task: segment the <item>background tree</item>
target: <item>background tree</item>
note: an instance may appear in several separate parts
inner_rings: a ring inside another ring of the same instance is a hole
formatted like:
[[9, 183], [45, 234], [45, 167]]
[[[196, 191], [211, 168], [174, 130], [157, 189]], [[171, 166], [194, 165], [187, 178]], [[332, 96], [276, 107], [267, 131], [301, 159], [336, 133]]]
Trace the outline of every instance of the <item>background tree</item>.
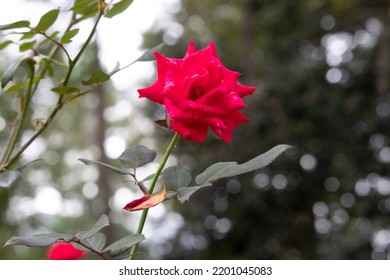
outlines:
[[[58, 9], [50, 10], [50, 2], [43, 16], [28, 23], [25, 18], [13, 25], [1, 25], [0, 49], [2, 63], [1, 67], [0, 122], [0, 198], [1, 202], [0, 239], [3, 245], [12, 235], [29, 236], [39, 233], [54, 232], [74, 232], [94, 223], [102, 213], [112, 215], [117, 203], [114, 199], [115, 192], [128, 183], [119, 178], [115, 180], [106, 170], [91, 166], [84, 166], [77, 158], [87, 157], [102, 161], [107, 161], [107, 141], [131, 113], [114, 114], [113, 110], [121, 98], [109, 83], [94, 87], [89, 94], [79, 98], [79, 104], [61, 104], [59, 102], [78, 92], [55, 92], [51, 89], [64, 83], [64, 78], [75, 61], [79, 62], [74, 72], [67, 76], [69, 85], [95, 86], [84, 82], [89, 80], [92, 73], [103, 68], [98, 56], [99, 48], [95, 34], [96, 30], [91, 23], [99, 21], [101, 8], [96, 0], [84, 1], [75, 0]], [[7, 158], [13, 158], [16, 152], [6, 155], [12, 133], [25, 96], [28, 82], [28, 63], [23, 62], [11, 76], [9, 69], [25, 57], [29, 62], [35, 59], [34, 69], [41, 74], [33, 82], [37, 87], [26, 109], [25, 121], [21, 124], [20, 137], [15, 144], [15, 150], [19, 149], [30, 137], [48, 123], [47, 129], [37, 137], [21, 156], [10, 164]], [[0, 250], [0, 259], [45, 258], [46, 249], [28, 250], [24, 247], [8, 246]], [[114, 228], [106, 233], [109, 242], [119, 238]], [[56, 118], [47, 122], [57, 103], [61, 105]], [[21, 169], [14, 169], [16, 165], [40, 159], [40, 160]], [[72, 27], [71, 36], [64, 40], [67, 24]], [[87, 32], [78, 37], [78, 28], [91, 31], [89, 37]], [[127, 7], [122, 6], [115, 11], [117, 15]], [[120, 223], [121, 217], [117, 217], [111, 223]], [[138, 133], [133, 131], [132, 137], [137, 137]], [[57, 54], [51, 51], [59, 47]], [[87, 46], [81, 54], [82, 46]], [[106, 129], [109, 121], [111, 129]], [[104, 112], [112, 110], [110, 115]]]
[[[150, 246], [150, 256], [143, 250], [142, 258], [207, 259], [389, 259], [390, 230], [388, 215], [390, 211], [389, 138], [390, 100], [389, 94], [390, 45], [389, 3], [383, 0], [365, 1], [324, 0], [320, 1], [213, 0], [205, 2], [182, 0], [182, 9], [175, 14], [177, 22], [169, 25], [160, 20], [144, 37], [146, 49], [165, 41], [167, 45], [163, 55], [181, 58], [191, 38], [199, 49], [207, 46], [211, 39], [215, 42], [221, 59], [228, 68], [242, 73], [243, 83], [256, 86], [258, 91], [245, 99], [248, 106], [243, 113], [252, 119], [234, 132], [232, 144], [228, 145], [209, 134], [206, 145], [181, 141], [176, 150], [178, 163], [195, 174], [216, 161], [245, 161], [277, 144], [286, 143], [297, 147], [278, 159], [277, 163], [255, 173], [220, 181], [214, 186], [197, 193], [185, 205], [173, 204], [173, 213], [160, 208], [159, 219], [160, 231], [142, 245]], [[41, 157], [45, 160], [23, 170], [21, 178], [8, 187], [0, 186], [0, 240], [6, 241], [11, 235], [28, 235], [44, 231], [63, 231], [71, 225], [72, 231], [83, 230], [83, 226], [105, 211], [120, 231], [131, 228], [132, 217], [115, 212], [114, 201], [120, 196], [129, 195], [127, 182], [118, 177], [108, 178], [94, 167], [76, 165], [77, 157], [96, 158], [104, 154], [102, 140], [120, 134], [128, 146], [146, 141], [167, 146], [167, 132], [161, 128], [154, 131], [133, 112], [118, 119], [105, 112], [123, 112], [118, 95], [109, 87], [104, 89], [106, 100], [97, 92], [83, 98], [79, 106], [70, 106], [64, 109], [44, 138], [40, 138], [25, 160]], [[32, 133], [51, 103], [46, 90], [59, 81], [54, 79], [42, 87], [33, 101], [33, 111], [28, 114], [26, 136]], [[0, 146], [4, 146], [10, 126], [8, 121], [15, 117], [18, 105], [12, 95], [1, 93], [0, 98]], [[45, 250], [28, 250], [18, 247], [7, 247], [0, 250], [0, 258], [43, 258]], [[89, 70], [99, 66], [96, 46], [90, 49], [76, 79], [84, 80]], [[65, 207], [48, 213], [26, 211], [32, 203], [58, 202]], [[150, 106], [146, 112], [156, 120], [165, 116], [163, 110]], [[104, 195], [101, 190], [109, 181], [114, 187]], [[142, 123], [124, 131], [131, 123]], [[2, 56], [3, 66], [10, 63]], [[161, 137], [155, 142], [150, 140], [154, 136]], [[105, 131], [104, 120], [110, 123]]]

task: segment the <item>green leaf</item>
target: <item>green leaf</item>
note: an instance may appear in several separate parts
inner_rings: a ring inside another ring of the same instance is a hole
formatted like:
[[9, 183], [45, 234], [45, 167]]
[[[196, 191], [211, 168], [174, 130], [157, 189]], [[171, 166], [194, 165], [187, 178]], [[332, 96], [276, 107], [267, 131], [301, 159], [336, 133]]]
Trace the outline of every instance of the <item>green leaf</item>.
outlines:
[[[4, 246], [13, 245], [21, 245], [33, 247], [46, 247], [51, 245], [56, 242], [62, 241], [69, 242], [74, 238], [72, 235], [60, 233], [49, 233], [47, 234], [40, 234], [30, 237], [13, 237], [7, 241]], [[109, 225], [108, 217], [103, 214], [96, 223], [90, 230], [77, 233], [75, 236], [77, 238], [84, 241], [85, 244], [94, 248], [104, 248], [105, 238], [100, 235], [94, 238], [92, 237], [98, 234], [101, 229]]]
[[[54, 40], [55, 42], [58, 38], [58, 36], [60, 33], [59, 31], [56, 31], [52, 32], [52, 33], [48, 35], [51, 39], [51, 40], [49, 38], [45, 38], [45, 41], [50, 41]], [[44, 43], [43, 41], [41, 44]]]
[[39, 162], [43, 161], [43, 159], [39, 159], [40, 158], [30, 161], [22, 163], [21, 164], [14, 167], [14, 170], [20, 170], [26, 167], [36, 163]]
[[16, 72], [19, 68], [21, 64], [25, 61], [29, 60], [29, 58], [25, 58], [25, 59], [18, 61], [17, 61], [6, 70], [1, 80], [1, 88], [3, 88], [13, 79]]
[[133, 0], [123, 0], [113, 5], [111, 9], [110, 9], [106, 12], [105, 17], [110, 18], [111, 18], [123, 12], [132, 4]]
[[34, 68], [35, 61], [31, 59], [33, 58], [27, 57], [19, 61], [17, 61], [6, 70], [0, 82], [0, 87], [1, 89], [5, 88], [8, 83], [13, 80], [14, 77], [16, 73], [21, 66], [28, 66], [30, 69], [31, 70], [33, 66]]
[[[119, 71], [129, 67], [135, 63], [141, 61], [151, 61], [155, 60], [154, 53], [155, 52], [161, 52], [164, 46], [164, 44], [159, 44], [159, 45], [155, 47], [148, 50], [144, 53], [137, 59], [129, 64], [121, 68], [116, 69], [116, 68], [109, 74], [113, 75]], [[118, 66], [119, 68], [119, 65]]]
[[5, 48], [9, 45], [15, 42], [12, 42], [14, 41], [9, 40], [7, 41], [6, 41], [0, 44], [0, 50], [4, 49]]
[[195, 180], [197, 184], [201, 185], [207, 182], [213, 182], [221, 178], [224, 178], [226, 174], [238, 166], [237, 162], [218, 162], [208, 167], [207, 169], [197, 176], [196, 176]]
[[6, 171], [2, 173], [0, 173], [0, 187], [8, 188], [9, 187], [14, 183], [19, 176], [20, 174], [20, 172], [13, 170], [9, 170], [11, 171]]
[[129, 172], [122, 170], [114, 166], [112, 166], [108, 164], [96, 161], [81, 158], [77, 159], [87, 165], [95, 164], [100, 165], [104, 167], [108, 168], [117, 173], [121, 175], [129, 175]]
[[30, 247], [47, 247], [59, 241], [63, 241], [68, 242], [72, 239], [72, 236], [68, 234], [60, 233], [49, 233], [45, 234], [41, 234], [35, 235], [31, 237], [13, 237], [8, 240], [4, 246], [15, 245], [22, 245]]
[[[7, 93], [11, 93], [22, 90], [23, 89], [28, 87], [29, 83], [29, 81], [24, 82], [26, 83], [20, 84], [15, 84], [9, 87], [6, 91]], [[42, 78], [42, 76], [35, 76], [33, 80], [33, 84], [35, 84], [39, 82]]]
[[78, 34], [79, 30], [79, 28], [75, 28], [77, 29], [73, 29], [67, 32], [63, 35], [61, 39], [61, 43], [64, 44], [70, 43], [72, 42], [72, 38]]
[[177, 196], [178, 200], [182, 203], [189, 200], [190, 196], [191, 196], [196, 192], [204, 188], [205, 187], [211, 186], [211, 184], [207, 185], [201, 186], [195, 186], [183, 188], [178, 189], [177, 192]]
[[132, 234], [118, 240], [103, 250], [103, 252], [106, 252], [110, 251], [110, 255], [114, 257], [120, 255], [131, 247], [137, 244], [146, 238], [141, 234]]
[[70, 9], [76, 14], [81, 16], [77, 17], [74, 23], [78, 23], [84, 20], [94, 16], [99, 12], [98, 5], [98, 1], [100, 0], [76, 0], [74, 6]]
[[177, 196], [178, 192], [177, 191], [173, 191], [167, 190], [165, 197], [165, 200], [173, 199], [172, 198]]
[[122, 153], [118, 159], [121, 163], [123, 167], [136, 169], [137, 168], [146, 164], [154, 160], [156, 156], [156, 152], [142, 145], [137, 145], [137, 146], [129, 148]]
[[78, 232], [75, 236], [80, 239], [87, 239], [93, 236], [98, 233], [101, 229], [107, 226], [109, 226], [109, 222], [108, 217], [104, 214], [102, 214], [98, 221], [96, 223], [90, 230], [86, 231]]
[[22, 40], [31, 39], [33, 37], [37, 34], [35, 31], [27, 31], [29, 32], [24, 32], [22, 37], [19, 39]]
[[245, 163], [241, 164], [237, 164], [237, 162], [222, 162], [214, 164], [209, 167], [195, 178], [196, 184], [203, 185], [208, 182], [213, 182], [219, 179], [238, 175], [256, 170], [262, 168], [266, 166], [276, 159], [279, 155], [288, 149], [293, 148], [288, 145], [278, 145], [265, 153], [254, 158]]
[[94, 72], [88, 80], [82, 81], [82, 84], [86, 86], [90, 85], [99, 84], [100, 84], [110, 79], [110, 75], [107, 74], [100, 70], [98, 70]]
[[101, 233], [98, 233], [87, 239], [83, 239], [79, 241], [83, 244], [83, 245], [76, 243], [77, 242], [72, 242], [72, 244], [75, 248], [86, 251], [90, 251], [89, 249], [83, 246], [84, 245], [85, 245], [90, 247], [99, 252], [104, 248], [106, 241], [106, 237], [105, 235]]
[[[54, 71], [53, 66], [56, 62], [56, 61], [49, 58], [42, 57], [42, 60], [41, 60], [43, 68], [47, 71], [50, 76], [53, 77], [54, 75]], [[59, 64], [60, 66], [60, 63], [56, 63]]]
[[184, 188], [188, 186], [190, 183], [192, 179], [191, 175], [185, 170], [182, 168], [177, 166], [173, 166], [164, 170], [161, 175], [165, 186], [166, 186], [168, 190], [176, 190], [180, 188]]
[[6, 92], [9, 93], [11, 93], [19, 91], [25, 88], [25, 83], [23, 84], [15, 84], [11, 86], [8, 88], [7, 88]]
[[133, 62], [144, 61], [151, 61], [155, 60], [154, 52], [162, 52], [163, 48], [165, 45], [166, 44], [162, 43], [148, 50], [144, 53], [137, 59]]
[[0, 25], [0, 31], [2, 31], [12, 29], [28, 27], [30, 26], [30, 22], [28, 21], [22, 20], [24, 21], [19, 21], [8, 24], [2, 25]]
[[152, 180], [155, 174], [153, 174], [155, 173], [151, 174], [146, 177], [142, 180], [140, 181], [142, 182], [146, 182]]
[[74, 242], [70, 243], [77, 249], [86, 251], [90, 251], [89, 249], [83, 246], [84, 245], [88, 246], [92, 248], [93, 248], [93, 247], [87, 239], [83, 239], [85, 240], [80, 240], [81, 244], [82, 243], [84, 244], [82, 245], [78, 243]]
[[120, 68], [120, 64], [121, 63], [117, 62], [113, 70], [110, 72], [109, 73], [110, 76], [114, 75], [116, 73], [121, 70]]
[[93, 11], [95, 11], [95, 15], [98, 10], [97, 0], [76, 0], [74, 6], [70, 9], [73, 11], [77, 14], [79, 14], [84, 15], [89, 14]]
[[106, 243], [107, 238], [105, 237], [107, 236], [100, 232], [90, 237], [92, 238], [87, 239], [89, 243], [92, 247], [94, 249], [99, 252], [101, 252], [103, 249]]
[[52, 87], [51, 91], [61, 94], [69, 94], [76, 93], [80, 92], [80, 89], [73, 87], [64, 86], [61, 86], [53, 88]]
[[74, 4], [70, 10], [78, 14], [80, 14], [87, 9], [88, 5], [96, 1], [92, 0], [75, 0], [74, 3]]
[[48, 28], [52, 26], [57, 19], [59, 14], [59, 9], [53, 9], [43, 15], [40, 19], [37, 26], [35, 28], [36, 31], [41, 32], [45, 32]]
[[22, 52], [32, 49], [33, 45], [34, 46], [36, 42], [36, 40], [34, 40], [32, 41], [26, 42], [20, 45], [19, 47], [19, 51]]

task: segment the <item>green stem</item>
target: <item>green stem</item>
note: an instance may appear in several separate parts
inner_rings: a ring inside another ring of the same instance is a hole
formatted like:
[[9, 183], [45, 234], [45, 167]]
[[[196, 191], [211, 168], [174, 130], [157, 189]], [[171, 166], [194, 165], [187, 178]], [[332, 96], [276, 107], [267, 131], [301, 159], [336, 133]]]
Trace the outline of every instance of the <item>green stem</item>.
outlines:
[[[6, 163], [9, 160], [21, 133], [21, 129], [26, 117], [28, 108], [33, 94], [33, 85], [35, 73], [35, 68], [32, 60], [29, 63], [30, 69], [29, 82], [25, 97], [21, 97], [20, 104], [21, 102], [21, 104], [18, 115], [16, 119], [15, 129], [13, 129], [9, 144], [7, 145], [6, 150], [2, 159], [2, 163]], [[4, 167], [1, 168], [4, 169]]]
[[[17, 136], [20, 134], [20, 130], [22, 126], [20, 121], [21, 121], [20, 117], [18, 116], [15, 121], [15, 124], [10, 134], [9, 140], [7, 143], [3, 156], [0, 160], [0, 173], [4, 172], [7, 169], [15, 162], [24, 151], [33, 141], [36, 137], [26, 145], [24, 149], [19, 149], [19, 152], [12, 158], [10, 162], [7, 162], [13, 151], [15, 146], [12, 142], [14, 141], [15, 135]], [[60, 46], [56, 45], [51, 51], [48, 57], [50, 58], [54, 58]], [[35, 92], [39, 84], [39, 81], [28, 90], [31, 92], [31, 97]], [[64, 34], [69, 31], [73, 25], [74, 17], [73, 13], [71, 21], [65, 30]], [[38, 72], [38, 76], [42, 76], [46, 73], [46, 69], [42, 68], [40, 72]], [[16, 137], [16, 141], [17, 139], [18, 137]]]
[[92, 39], [96, 31], [98, 24], [104, 13], [103, 11], [100, 11], [97, 18], [95, 23], [87, 39], [81, 48], [79, 52], [75, 58], [74, 59], [72, 63], [70, 63], [68, 72], [65, 78], [63, 85], [66, 86], [68, 83], [70, 79], [70, 77], [73, 71], [73, 69], [81, 57], [87, 47]]
[[[155, 186], [160, 175], [165, 165], [177, 142], [180, 137], [178, 133], [175, 133], [175, 134], [169, 145], [159, 166], [154, 176], [150, 187], [148, 193], [151, 194], [153, 193]], [[137, 230], [136, 234], [141, 234], [143, 230], [143, 228], [145, 224], [148, 213], [148, 209], [144, 209], [141, 216]], [[131, 248], [130, 256], [129, 254], [129, 260], [134, 260], [138, 249], [138, 243]]]
[[[60, 48], [61, 49], [62, 49], [65, 54], [67, 58], [69, 63], [73, 62], [68, 52], [65, 47], [61, 43], [57, 41], [53, 38], [48, 35], [44, 32], [40, 31], [35, 31], [35, 29], [31, 28], [32, 31], [34, 31], [39, 34], [43, 36], [56, 45], [57, 47], [56, 49]], [[67, 31], [64, 33], [65, 34]]]
[[[0, 173], [8, 168], [18, 160], [20, 156], [38, 136], [42, 134], [51, 123], [54, 118], [63, 105], [63, 101], [64, 95], [60, 95], [58, 99], [56, 107], [53, 110], [50, 115], [45, 122], [34, 134], [27, 142], [23, 144], [12, 158], [7, 162], [7, 160], [3, 161], [4, 165], [1, 166]], [[75, 66], [79, 60], [92, 39], [96, 31], [99, 22], [103, 15], [103, 11], [101, 11], [98, 16], [96, 21], [87, 39], [84, 43], [79, 52], [73, 61], [69, 65], [68, 71], [64, 80], [63, 85], [66, 86], [69, 82], [72, 73]], [[10, 154], [11, 154], [13, 149], [10, 149]]]
[[[54, 48], [51, 51], [48, 56], [50, 60], [55, 58], [60, 47], [57, 43]], [[74, 25], [74, 21], [75, 15], [73, 12], [70, 22], [64, 31], [64, 34], [68, 32]], [[44, 66], [38, 74], [38, 76], [43, 77], [46, 73], [47, 71], [45, 67]], [[35, 85], [33, 91], [34, 93], [39, 85], [39, 80]], [[68, 61], [69, 63], [71, 62], [69, 61]]]

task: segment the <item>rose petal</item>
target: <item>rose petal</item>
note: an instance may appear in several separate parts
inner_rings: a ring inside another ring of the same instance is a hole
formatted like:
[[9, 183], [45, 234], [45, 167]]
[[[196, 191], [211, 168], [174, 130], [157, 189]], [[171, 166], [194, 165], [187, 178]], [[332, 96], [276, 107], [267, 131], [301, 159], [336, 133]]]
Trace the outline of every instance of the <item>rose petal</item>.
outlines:
[[211, 105], [204, 104], [192, 101], [188, 101], [188, 109], [193, 110], [197, 115], [201, 115], [201, 117], [199, 119], [200, 122], [203, 117], [214, 116], [222, 116], [224, 115], [224, 111], [218, 107]]
[[225, 129], [218, 129], [212, 128], [216, 135], [220, 137], [223, 140], [228, 143], [231, 143], [231, 138], [233, 130], [239, 125], [245, 122], [249, 121], [249, 119], [239, 112], [235, 112], [225, 119], [224, 118], [224, 122], [227, 128]]
[[153, 207], [159, 204], [165, 200], [166, 198], [166, 187], [164, 186], [161, 192], [154, 194], [148, 194], [138, 199], [132, 201], [126, 205], [123, 209], [130, 211], [134, 211], [141, 210]]
[[181, 135], [185, 139], [197, 142], [203, 142], [205, 139], [207, 135], [208, 130], [208, 126], [205, 124], [201, 123], [189, 122], [185, 122], [178, 120], [171, 120], [171, 128]]
[[209, 52], [211, 56], [212, 56], [218, 59], [219, 60], [216, 49], [215, 45], [213, 41], [210, 42], [208, 47], [204, 49], [205, 52]]
[[138, 89], [139, 97], [142, 98], [144, 97], [149, 99], [157, 103], [158, 103], [162, 104], [164, 100], [164, 96], [160, 94], [161, 90], [158, 90], [159, 86], [156, 82], [155, 84], [150, 87], [141, 89]]
[[213, 41], [205, 48], [197, 51], [191, 39], [186, 53], [183, 59], [168, 58], [156, 53], [158, 80], [150, 87], [138, 90], [140, 97], [145, 97], [153, 101], [164, 105], [171, 123], [171, 128], [186, 139], [202, 143], [206, 138], [209, 127], [223, 140], [230, 143], [233, 130], [240, 124], [249, 120], [238, 111], [246, 106], [241, 98], [254, 92], [256, 88], [240, 84], [237, 80], [241, 74], [226, 68], [218, 57]]
[[218, 108], [224, 112], [223, 115], [227, 115], [234, 111], [241, 109], [246, 107], [246, 104], [242, 100], [239, 95], [235, 92], [231, 92], [227, 93], [226, 87], [222, 85], [214, 89], [206, 94], [201, 98], [196, 101], [199, 103], [206, 104], [209, 106], [213, 106]]
[[185, 57], [187, 57], [192, 54], [196, 52], [195, 44], [194, 44], [193, 40], [190, 40], [187, 51]]
[[243, 85], [244, 84], [237, 83], [237, 84], [239, 91], [240, 97], [244, 97], [253, 93], [256, 89], [255, 87]]
[[158, 78], [156, 82], [152, 86], [142, 89], [138, 89], [140, 96], [138, 97], [145, 97], [153, 101], [158, 103], [163, 104], [164, 100], [164, 90], [168, 90], [168, 86], [178, 86], [176, 81], [180, 71], [181, 60], [177, 59], [169, 59], [165, 57], [158, 53], [155, 53], [156, 60], [157, 66]]

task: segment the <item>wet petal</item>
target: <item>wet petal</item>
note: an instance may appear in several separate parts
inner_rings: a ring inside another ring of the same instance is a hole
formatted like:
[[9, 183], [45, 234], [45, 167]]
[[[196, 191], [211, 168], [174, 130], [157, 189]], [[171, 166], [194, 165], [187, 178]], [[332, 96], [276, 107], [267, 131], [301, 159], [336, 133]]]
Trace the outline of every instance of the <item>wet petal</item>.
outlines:
[[[195, 101], [189, 100], [187, 104], [188, 104], [188, 108], [189, 110], [193, 110], [195, 114], [206, 117], [211, 116], [221, 116], [225, 115], [225, 114], [224, 110], [212, 104], [211, 105], [205, 104], [200, 103]], [[198, 119], [201, 120], [202, 116]]]
[[239, 91], [240, 97], [244, 97], [253, 93], [256, 89], [255, 87], [243, 85], [244, 84], [237, 83], [237, 84]]
[[185, 57], [187, 57], [192, 54], [196, 52], [195, 44], [194, 44], [193, 40], [190, 40], [187, 51]]
[[140, 98], [144, 97], [149, 99], [157, 103], [163, 104], [164, 100], [164, 96], [161, 94], [162, 90], [159, 84], [157, 83], [156, 83], [151, 86], [147, 88], [139, 89], [138, 90], [139, 96]]
[[185, 139], [197, 142], [203, 142], [205, 139], [207, 135], [208, 130], [208, 126], [206, 124], [198, 122], [187, 122], [180, 120], [175, 119], [177, 120], [171, 120], [171, 127]]
[[213, 106], [223, 110], [225, 116], [230, 113], [246, 107], [246, 104], [242, 100], [239, 95], [235, 92], [228, 92], [223, 84], [219, 86], [206, 94], [196, 102], [206, 104], [209, 106]]
[[233, 130], [240, 124], [249, 120], [238, 111], [246, 106], [241, 98], [254, 92], [255, 88], [238, 83], [236, 79], [240, 78], [240, 73], [227, 69], [222, 63], [218, 57], [213, 41], [205, 48], [197, 51], [191, 39], [186, 53], [183, 59], [168, 58], [156, 53], [158, 80], [150, 87], [138, 90], [141, 97], [145, 97], [157, 103], [164, 104], [171, 123], [171, 128], [186, 139], [203, 143], [209, 127], [223, 140], [230, 143]]
[[235, 128], [239, 125], [245, 122], [249, 121], [249, 119], [239, 112], [236, 112], [225, 119], [224, 120], [224, 124], [225, 124], [227, 128], [225, 129], [212, 128], [216, 135], [226, 142], [229, 143], [231, 142], [232, 133]]

